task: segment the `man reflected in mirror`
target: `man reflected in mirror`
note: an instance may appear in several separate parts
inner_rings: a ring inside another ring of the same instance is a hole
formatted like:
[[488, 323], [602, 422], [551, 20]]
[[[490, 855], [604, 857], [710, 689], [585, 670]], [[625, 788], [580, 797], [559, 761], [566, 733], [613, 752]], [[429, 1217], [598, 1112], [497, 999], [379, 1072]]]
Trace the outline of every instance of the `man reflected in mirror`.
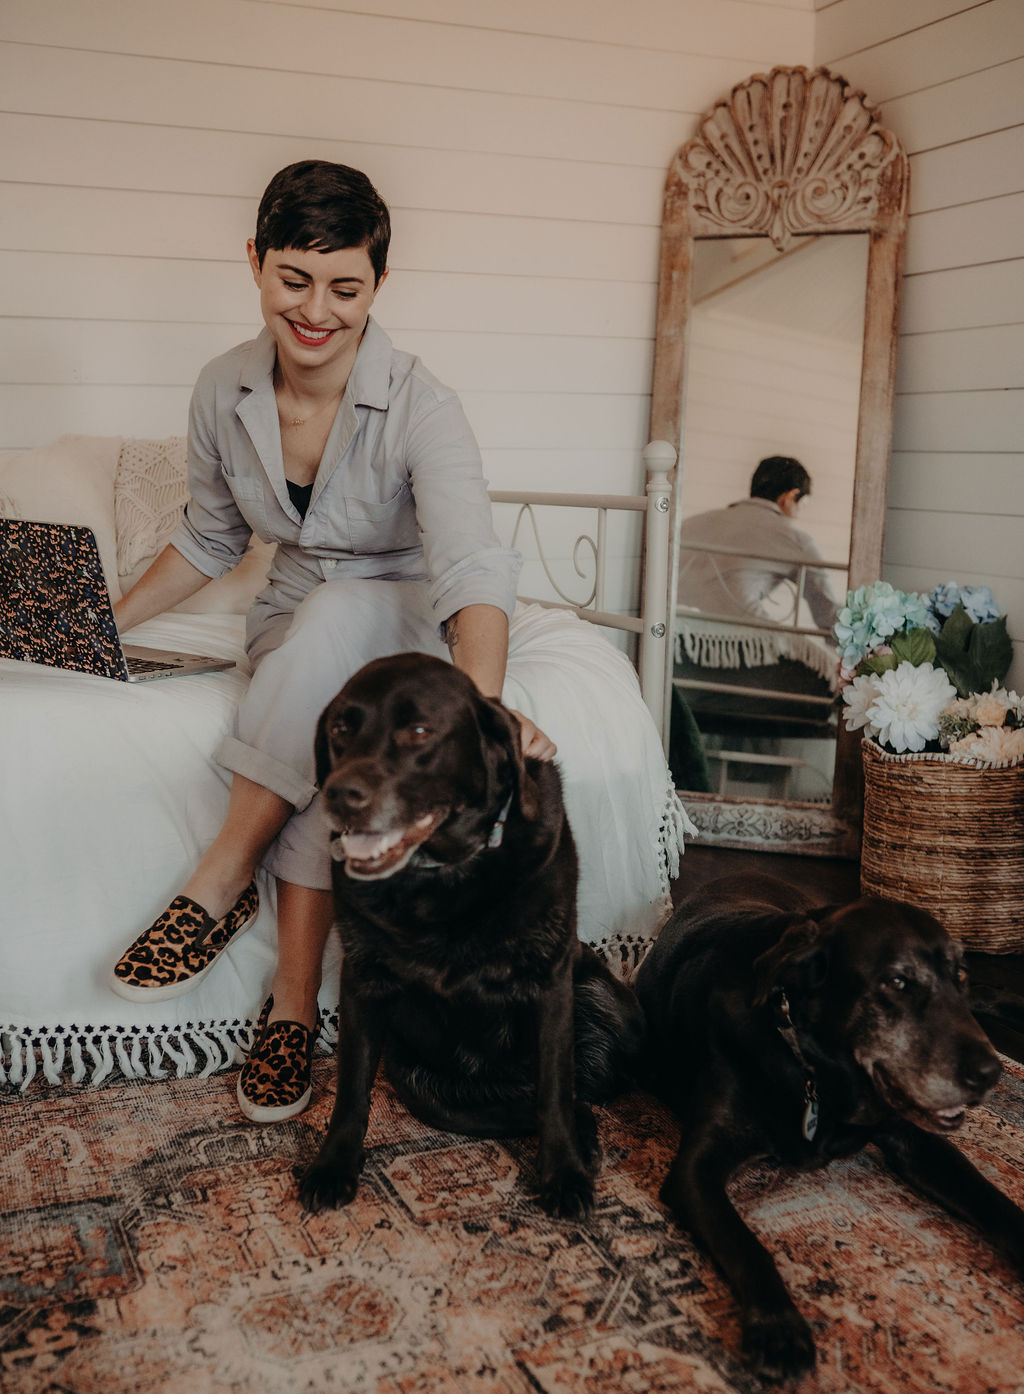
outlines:
[[[680, 564], [677, 603], [719, 617], [780, 619], [778, 601], [780, 584], [789, 590], [789, 610], [793, 611], [792, 597], [799, 578], [800, 564], [824, 560], [813, 538], [795, 525], [799, 504], [811, 492], [811, 478], [806, 468], [795, 458], [777, 455], [761, 459], [752, 477], [749, 498], [684, 519], [680, 531]], [[808, 567], [804, 572], [802, 593], [817, 627], [830, 630], [838, 607], [825, 570]]]

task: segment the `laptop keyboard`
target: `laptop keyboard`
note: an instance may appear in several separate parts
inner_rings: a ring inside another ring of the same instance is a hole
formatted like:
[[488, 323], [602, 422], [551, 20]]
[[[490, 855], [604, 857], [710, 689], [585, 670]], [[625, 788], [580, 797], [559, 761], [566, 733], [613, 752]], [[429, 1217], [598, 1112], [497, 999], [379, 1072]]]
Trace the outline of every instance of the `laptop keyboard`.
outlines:
[[154, 661], [133, 657], [126, 660], [129, 673], [140, 674], [171, 669], [181, 665], [172, 661]]

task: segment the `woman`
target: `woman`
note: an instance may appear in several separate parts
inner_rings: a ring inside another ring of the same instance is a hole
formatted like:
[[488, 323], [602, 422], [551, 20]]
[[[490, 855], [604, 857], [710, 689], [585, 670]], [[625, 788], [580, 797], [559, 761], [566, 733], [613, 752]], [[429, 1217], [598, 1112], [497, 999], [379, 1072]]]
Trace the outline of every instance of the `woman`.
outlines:
[[[413, 648], [449, 657], [488, 695], [501, 699], [519, 560], [494, 535], [479, 452], [458, 400], [412, 356], [396, 350], [369, 313], [386, 275], [390, 224], [387, 208], [365, 175], [341, 165], [308, 160], [282, 169], [265, 191], [248, 253], [266, 327], [258, 338], [210, 362], [199, 376], [190, 407], [188, 453], [190, 500], [173, 539], [114, 612], [122, 632], [172, 607], [239, 562], [252, 534], [279, 543], [267, 582], [248, 615], [247, 648], [255, 672], [231, 735], [216, 754], [233, 776], [227, 820], [178, 897], [129, 947], [113, 969], [112, 989], [134, 1001], [157, 1002], [190, 990], [257, 913], [256, 868], [262, 865], [277, 878], [278, 964], [250, 1054], [238, 1080], [238, 1101], [246, 1116], [264, 1123], [292, 1117], [308, 1103], [322, 956], [331, 921], [330, 865], [313, 772], [313, 731], [319, 714], [350, 674], [375, 656]], [[555, 745], [530, 719], [517, 713], [525, 753], [550, 760]]]

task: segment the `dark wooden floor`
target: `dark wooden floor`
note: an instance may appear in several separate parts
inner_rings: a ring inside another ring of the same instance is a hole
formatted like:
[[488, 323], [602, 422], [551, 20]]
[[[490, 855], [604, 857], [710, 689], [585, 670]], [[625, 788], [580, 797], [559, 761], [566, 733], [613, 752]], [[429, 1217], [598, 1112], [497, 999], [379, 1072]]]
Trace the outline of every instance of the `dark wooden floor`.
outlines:
[[[836, 901], [854, 899], [859, 893], [859, 869], [857, 863], [847, 860], [792, 856], [688, 845], [682, 860], [680, 875], [673, 887], [674, 900], [717, 876], [736, 873], [765, 873], [785, 879]], [[1024, 1064], [1024, 955], [990, 955], [975, 953], [969, 955], [973, 1011], [1000, 1052]]]

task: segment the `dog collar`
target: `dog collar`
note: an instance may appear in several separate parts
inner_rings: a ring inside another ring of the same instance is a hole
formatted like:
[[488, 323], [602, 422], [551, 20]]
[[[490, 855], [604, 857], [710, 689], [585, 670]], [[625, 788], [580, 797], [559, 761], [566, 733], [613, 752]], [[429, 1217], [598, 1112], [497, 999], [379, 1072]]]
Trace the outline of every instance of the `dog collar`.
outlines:
[[779, 989], [779, 1006], [785, 1023], [777, 1025], [778, 1031], [792, 1052], [805, 1073], [804, 1100], [805, 1104], [801, 1127], [802, 1135], [807, 1142], [814, 1142], [819, 1125], [820, 1109], [814, 1071], [806, 1059], [800, 1047], [795, 1028], [792, 1022], [788, 999], [784, 990]]
[[[485, 841], [471, 856], [475, 856], [480, 851], [497, 849], [502, 845], [506, 823], [511, 807], [513, 795], [511, 791]], [[441, 862], [419, 851], [414, 854], [413, 862], [418, 869], [438, 869], [451, 866], [451, 863]]]

